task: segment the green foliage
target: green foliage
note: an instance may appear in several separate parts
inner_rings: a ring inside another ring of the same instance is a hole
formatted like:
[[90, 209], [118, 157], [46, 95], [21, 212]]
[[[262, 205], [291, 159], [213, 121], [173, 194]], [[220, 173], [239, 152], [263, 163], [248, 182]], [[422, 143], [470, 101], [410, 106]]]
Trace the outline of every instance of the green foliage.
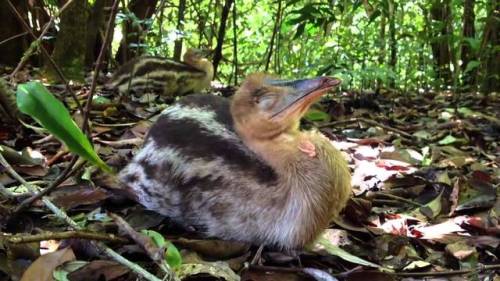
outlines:
[[[484, 71], [478, 56], [486, 52], [481, 50], [482, 34], [489, 8], [486, 4], [476, 1], [476, 36], [463, 38], [463, 2], [451, 1], [450, 33], [442, 35], [436, 32], [448, 22], [431, 19], [432, 1], [403, 1], [399, 0], [349, 1], [305, 1], [301, 0], [281, 1], [281, 10], [278, 14], [278, 2], [274, 0], [259, 1], [237, 1], [236, 38], [233, 38], [233, 19], [228, 19], [223, 52], [223, 60], [218, 69], [218, 78], [223, 82], [234, 81], [234, 62], [233, 43], [237, 41], [238, 69], [238, 81], [251, 72], [263, 71], [269, 52], [272, 52], [269, 71], [284, 77], [304, 77], [320, 75], [338, 76], [344, 79], [343, 88], [366, 88], [387, 87], [411, 90], [458, 86], [468, 73]], [[185, 47], [215, 49], [223, 1], [200, 0], [191, 2], [186, 8], [183, 30], [177, 30], [177, 6], [169, 6], [157, 11], [146, 25], [152, 27], [145, 32], [145, 43], [133, 48], [143, 48], [147, 53], [168, 57], [172, 56], [175, 39], [183, 38]], [[452, 56], [452, 62], [445, 67], [452, 69], [453, 85], [443, 85], [444, 81], [439, 78], [432, 46], [435, 42], [448, 42]], [[472, 58], [465, 67], [460, 60], [461, 50], [464, 45], [471, 46]], [[126, 18], [136, 23], [146, 23], [124, 12], [119, 19]], [[273, 46], [269, 46], [277, 20], [278, 29]], [[495, 46], [486, 46], [491, 54]]]
[[182, 263], [182, 258], [180, 253], [176, 247], [172, 243], [168, 241], [159, 233], [155, 231], [151, 230], [142, 230], [141, 233], [149, 237], [153, 242], [156, 246], [162, 249], [165, 249], [164, 257], [166, 262], [170, 267], [174, 268], [179, 267]]
[[30, 116], [67, 146], [69, 150], [73, 152], [97, 166], [105, 172], [111, 173], [112, 169], [100, 158], [94, 150], [90, 142], [72, 119], [69, 113], [62, 103], [51, 94], [45, 86], [38, 82], [30, 82], [19, 85], [17, 91], [17, 104], [21, 112]]

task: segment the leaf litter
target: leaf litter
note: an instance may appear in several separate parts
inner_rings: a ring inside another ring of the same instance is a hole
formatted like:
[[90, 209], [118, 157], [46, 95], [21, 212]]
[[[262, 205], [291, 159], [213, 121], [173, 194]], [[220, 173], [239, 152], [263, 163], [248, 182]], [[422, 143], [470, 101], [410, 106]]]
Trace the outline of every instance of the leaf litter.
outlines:
[[[170, 265], [175, 265], [178, 275], [193, 280], [204, 280], [209, 276], [224, 280], [420, 280], [437, 275], [434, 280], [493, 280], [498, 277], [500, 233], [498, 214], [500, 210], [498, 195], [500, 152], [499, 148], [500, 124], [498, 110], [500, 102], [494, 94], [486, 96], [475, 93], [462, 93], [458, 99], [452, 99], [448, 93], [430, 92], [423, 96], [411, 93], [387, 92], [370, 98], [371, 103], [358, 102], [363, 96], [346, 94], [341, 103], [327, 98], [314, 108], [302, 124], [307, 128], [318, 127], [348, 159], [353, 175], [353, 197], [343, 214], [320, 239], [322, 245], [295, 253], [281, 253], [265, 248], [259, 264], [249, 264], [257, 248], [239, 243], [205, 239], [179, 228], [173, 222], [105, 189], [109, 186], [94, 171], [79, 170], [50, 194], [52, 200], [88, 231], [133, 238], [128, 243], [108, 242], [110, 247], [154, 273], [161, 275], [157, 266], [168, 253], [169, 245], [174, 245], [179, 256], [170, 252]], [[85, 239], [73, 238], [56, 243], [52, 251], [41, 256], [38, 248], [51, 238], [40, 241], [36, 247], [8, 242], [8, 237], [21, 233], [31, 235], [45, 231], [60, 232], [69, 230], [37, 202], [22, 213], [28, 223], [20, 225], [19, 214], [9, 213], [26, 195], [6, 171], [0, 167], [0, 184], [10, 192], [2, 201], [2, 247], [0, 253], [0, 272], [6, 276], [17, 276], [25, 280], [37, 276], [46, 280], [88, 280], [136, 280], [134, 274], [127, 268], [113, 261], [103, 259]], [[119, 168], [126, 164], [138, 147], [149, 127], [155, 115], [167, 106], [155, 94], [131, 99], [121, 106], [108, 93], [101, 91], [101, 96], [96, 97], [91, 119], [94, 124], [92, 137], [100, 145], [99, 154], [109, 165]], [[2, 131], [2, 155], [7, 155], [11, 165], [29, 181], [45, 188], [69, 165], [70, 157], [60, 154], [62, 145], [41, 132], [25, 127], [19, 135]], [[106, 212], [111, 212], [124, 218], [118, 221], [110, 218]], [[86, 92], [82, 89], [78, 95], [83, 101]], [[32, 144], [27, 146], [15, 145], [16, 142]]]

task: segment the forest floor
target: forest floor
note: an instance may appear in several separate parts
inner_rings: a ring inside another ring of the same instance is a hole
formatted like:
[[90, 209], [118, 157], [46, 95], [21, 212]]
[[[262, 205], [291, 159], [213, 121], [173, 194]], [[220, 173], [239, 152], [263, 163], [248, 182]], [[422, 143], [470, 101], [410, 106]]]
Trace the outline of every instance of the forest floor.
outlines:
[[[164, 218], [110, 192], [96, 169], [72, 161], [73, 155], [57, 140], [28, 118], [22, 130], [0, 125], [0, 141], [3, 145], [2, 153], [10, 166], [0, 166], [1, 209], [2, 245], [0, 252], [0, 280], [106, 280], [110, 281], [137, 280], [131, 269], [106, 256], [110, 249], [158, 276], [162, 276], [164, 247], [170, 263], [180, 276], [189, 276], [186, 280], [310, 280], [414, 280], [447, 280], [499, 280], [500, 260], [499, 192], [500, 174], [500, 99], [498, 94], [435, 92], [423, 93], [344, 93], [341, 99], [326, 98], [307, 115], [303, 127], [320, 129], [348, 158], [353, 177], [353, 198], [342, 214], [323, 235], [323, 242], [305, 251], [292, 255], [264, 248], [260, 259], [251, 262], [258, 248], [241, 243], [207, 240], [177, 228]], [[98, 88], [91, 112], [92, 139], [100, 156], [109, 164], [116, 167], [123, 166], [140, 146], [152, 122], [147, 120], [167, 106], [153, 93], [118, 101], [117, 95]], [[61, 178], [62, 183], [43, 198], [29, 204], [21, 203], [30, 197], [20, 179], [45, 189]], [[83, 119], [72, 99], [60, 97], [65, 87], [53, 84], [48, 88], [69, 107], [77, 124], [81, 124]], [[84, 104], [90, 86], [73, 87], [77, 97]], [[62, 221], [57, 210], [64, 210], [76, 225], [68, 227], [69, 220]], [[182, 254], [182, 265], [178, 265], [179, 260], [175, 248]], [[47, 201], [59, 207], [49, 211]], [[345, 252], [333, 245], [339, 245]]]

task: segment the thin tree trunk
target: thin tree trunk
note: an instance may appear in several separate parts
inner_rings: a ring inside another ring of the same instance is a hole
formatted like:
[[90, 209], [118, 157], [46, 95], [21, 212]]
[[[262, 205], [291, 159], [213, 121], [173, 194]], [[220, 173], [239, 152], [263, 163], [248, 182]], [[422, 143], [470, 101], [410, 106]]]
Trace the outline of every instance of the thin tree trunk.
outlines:
[[441, 79], [444, 85], [451, 85], [452, 81], [452, 75], [450, 67], [450, 63], [452, 62], [449, 37], [451, 30], [450, 26], [451, 12], [451, 0], [434, 0], [431, 7], [430, 12], [432, 19], [441, 23], [439, 29], [432, 30], [431, 44], [433, 55], [435, 61], [438, 79]]
[[[385, 52], [386, 44], [386, 26], [387, 18], [386, 16], [383, 12], [380, 17], [380, 21], [379, 38], [378, 37], [379, 42], [379, 46], [378, 63], [381, 66], [385, 64], [386, 56], [386, 50]], [[384, 82], [382, 79], [377, 79], [377, 88], [381, 88]]]
[[[79, 81], [83, 81], [84, 77], [85, 53], [86, 54], [87, 43], [86, 39], [87, 33], [87, 25], [89, 12], [89, 8], [87, 0], [73, 0], [69, 7], [61, 14], [60, 30], [57, 37], [52, 57], [54, 61], [62, 70], [66, 78]], [[49, 63], [46, 67], [46, 73], [52, 80], [58, 80], [59, 78], [55, 70]]]
[[238, 40], [237, 35], [237, 5], [235, 1], [232, 12], [233, 28], [233, 57], [234, 77], [234, 84], [237, 85], [238, 83], [238, 63], [237, 50], [238, 52], [237, 43]]
[[[130, 20], [125, 23], [123, 31], [123, 38], [118, 51], [115, 58], [119, 62], [123, 64], [126, 61], [132, 58], [141, 54], [141, 50], [138, 46], [142, 43], [145, 31], [145, 25], [142, 24], [138, 25], [134, 25]], [[154, 13], [155, 13], [158, 0], [131, 0], [129, 3], [128, 8], [138, 19], [143, 20], [151, 18]], [[136, 47], [129, 49], [130, 44], [134, 44], [138, 47]]]
[[[10, 9], [6, 0], [0, 0], [0, 16], [1, 20], [0, 27], [0, 64], [15, 66], [22, 58], [24, 50], [27, 49], [29, 42], [29, 37], [23, 28], [19, 23], [17, 18], [14, 13]], [[16, 9], [25, 19], [28, 22], [27, 6], [25, 1], [12, 1], [12, 2]]]
[[278, 6], [275, 19], [275, 23], [272, 34], [271, 39], [269, 46], [269, 50], [268, 55], [266, 60], [265, 69], [266, 73], [268, 71], [270, 62], [272, 56], [274, 43], [276, 35], [278, 31], [279, 23], [279, 18], [281, 17], [281, 13], [282, 1], [280, 0], [278, 0]]
[[222, 48], [224, 41], [227, 21], [230, 10], [231, 12], [231, 7], [234, 1], [235, 0], [226, 0], [222, 11], [220, 24], [218, 32], [217, 43], [215, 51], [213, 60], [214, 74], [214, 79], [217, 75], [217, 69], [220, 62], [222, 58]]
[[[183, 27], [184, 17], [186, 5], [186, 0], [179, 0], [178, 13], [177, 31], [179, 32], [183, 32]], [[180, 60], [181, 55], [182, 51], [183, 40], [182, 35], [175, 41], [174, 48], [174, 56], [173, 56], [175, 60]]]
[[[464, 72], [470, 62], [477, 59], [471, 47], [470, 43], [464, 40], [461, 47], [461, 56], [462, 64], [461, 66], [463, 74], [463, 86], [469, 86], [475, 84], [475, 78], [477, 71], [473, 70], [466, 73]], [[463, 27], [462, 34], [464, 38], [475, 39], [475, 14], [474, 12], [475, 0], [465, 0], [464, 4], [463, 21]]]
[[281, 41], [281, 29], [283, 22], [283, 18], [284, 10], [286, 9], [286, 5], [282, 10], [282, 11], [279, 18], [278, 19], [279, 23], [278, 30], [276, 36], [276, 45], [275, 43], [276, 48], [274, 53], [275, 53], [274, 59], [275, 57], [275, 71], [277, 74], [281, 74], [281, 62], [280, 47], [282, 42]]
[[[392, 0], [389, 3], [389, 38], [390, 52], [390, 56], [389, 65], [394, 74], [395, 72], [396, 74], [397, 55], [397, 51], [396, 30], [396, 22], [395, 24], [396, 18], [396, 3]], [[395, 81], [391, 77], [390, 82], [390, 87], [394, 88], [395, 86]]]
[[485, 69], [485, 71], [481, 87], [481, 90], [486, 93], [497, 91], [499, 91], [500, 56], [500, 52], [498, 48], [500, 44], [500, 38], [499, 34], [500, 30], [500, 3], [496, 0], [489, 0], [488, 2], [489, 8], [486, 23], [484, 29], [481, 47], [482, 53], [482, 65]]
[[104, 9], [106, 0], [95, 0], [93, 5], [90, 11], [89, 19], [87, 25], [87, 43], [85, 60], [85, 64], [87, 68], [91, 68], [100, 50], [102, 42], [99, 33], [105, 25], [105, 21], [104, 19], [105, 15], [105, 11]]
[[[210, 46], [213, 46], [213, 43], [215, 31], [217, 27], [218, 11], [221, 4], [220, 0], [215, 0], [215, 2], [213, 6], [213, 17], [211, 23], [211, 32], [209, 32], [209, 37], [207, 38], [209, 47]], [[210, 0], [209, 7], [212, 7], [211, 2], [212, 4], [212, 0]]]

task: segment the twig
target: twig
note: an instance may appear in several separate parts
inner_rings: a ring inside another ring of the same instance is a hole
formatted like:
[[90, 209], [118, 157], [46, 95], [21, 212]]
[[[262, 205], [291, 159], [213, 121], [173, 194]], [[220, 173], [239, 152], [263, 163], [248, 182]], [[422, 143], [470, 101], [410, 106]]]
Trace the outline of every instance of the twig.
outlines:
[[30, 184], [19, 175], [6, 160], [3, 156], [1, 152], [0, 155], [0, 164], [5, 168], [8, 173], [14, 177], [14, 179], [15, 179], [27, 188], [29, 192], [34, 193], [38, 192], [37, 191], [37, 188], [34, 186]]
[[[47, 59], [65, 85], [66, 90], [70, 93], [71, 96], [74, 100], [79, 110], [82, 112], [82, 107], [76, 95], [71, 88], [68, 82], [59, 66], [57, 65], [48, 52], [41, 43], [39, 47], [43, 54]], [[41, 40], [44, 33], [38, 39], [30, 27], [16, 9], [11, 2], [11, 0], [6, 0], [9, 7], [16, 16], [21, 24], [22, 24], [24, 28], [31, 36], [35, 41]], [[73, 1], [69, 0], [59, 13], [68, 5]], [[47, 25], [45, 32], [49, 28]], [[14, 75], [11, 75], [11, 79], [13, 79]], [[50, 19], [52, 20], [54, 18], [54, 17]]]
[[85, 164], [85, 162], [82, 162], [72, 169], [78, 159], [78, 156], [74, 155], [69, 164], [66, 168], [51, 184], [51, 185], [32, 196], [32, 197], [28, 198], [22, 202], [15, 208], [14, 213], [17, 213], [31, 205], [35, 201], [48, 194], [56, 188]]
[[97, 59], [96, 64], [94, 71], [91, 85], [89, 93], [87, 99], [85, 109], [83, 112], [83, 123], [82, 127], [83, 131], [88, 133], [89, 136], [90, 132], [88, 124], [90, 112], [92, 104], [93, 95], [94, 95], [97, 83], [97, 79], [102, 65], [103, 60], [105, 56], [108, 45], [111, 39], [111, 36], [114, 25], [115, 17], [117, 13], [118, 9], [119, 0], [115, 0], [112, 7], [105, 34], [105, 39], [101, 46], [101, 50]]
[[[147, 280], [152, 281], [161, 281], [161, 280], [138, 265], [128, 260], [111, 249], [101, 242], [95, 241], [90, 241], [94, 246], [103, 251], [111, 258], [125, 266], [129, 268]], [[42, 201], [46, 207], [54, 213], [58, 217], [63, 220], [71, 227], [76, 230], [81, 230], [82, 228], [63, 211], [56, 206], [46, 197], [42, 197]], [[12, 174], [14, 178], [22, 184], [34, 189], [28, 182], [17, 173], [3, 157], [0, 152], [0, 163], [6, 168], [8, 172]], [[172, 273], [168, 276], [174, 276]]]
[[271, 38], [269, 45], [269, 52], [267, 53], [267, 57], [265, 65], [265, 71], [267, 72], [269, 68], [270, 61], [273, 53], [274, 42], [278, 31], [279, 25], [279, 20], [281, 16], [282, 8], [282, 1], [280, 0], [278, 2], [278, 8], [277, 8], [275, 24], [273, 28], [273, 30]]
[[164, 261], [163, 256], [164, 249], [162, 249], [155, 245], [151, 239], [143, 234], [139, 233], [135, 230], [122, 218], [118, 215], [111, 213], [107, 214], [114, 220], [118, 227], [120, 231], [125, 233], [143, 249], [146, 253], [159, 267], [166, 275], [172, 278], [176, 278], [171, 274], [171, 270], [168, 264]]
[[[387, 272], [388, 275], [393, 275], [403, 277], [416, 277], [439, 276], [445, 276], [467, 274], [475, 272], [481, 272], [500, 269], [500, 264], [494, 264], [490, 265], [481, 265], [475, 268], [470, 269], [443, 271], [414, 272]], [[251, 265], [249, 267], [256, 270], [265, 271], [287, 272], [298, 273], [303, 272], [303, 268], [289, 268], [273, 266]], [[357, 267], [342, 273], [330, 274], [335, 277], [346, 277], [351, 273], [360, 271], [361, 267]], [[372, 272], [375, 273], [379, 273], [380, 271], [369, 270], [363, 272], [368, 273]]]
[[[64, 5], [55, 15], [51, 17], [48, 23], [46, 24], [44, 29], [39, 36], [32, 44], [36, 42], [40, 43], [45, 35], [48, 31], [54, 22], [56, 17], [57, 17], [74, 1], [72, 0], [71, 1], [67, 1]], [[11, 81], [24, 65], [27, 60], [32, 54], [33, 53], [28, 53], [27, 55], [23, 56], [23, 57], [14, 70], [10, 75], [11, 79]], [[27, 30], [25, 34], [29, 33]]]
[[440, 271], [418, 272], [402, 272], [388, 273], [395, 275], [403, 277], [415, 277], [438, 276], [443, 276], [456, 275], [467, 274], [475, 272], [480, 272], [500, 269], [500, 264], [493, 264], [491, 265], [480, 265], [475, 268], [469, 269], [456, 270], [444, 271]]
[[118, 148], [130, 145], [134, 145], [139, 146], [143, 143], [144, 139], [142, 138], [134, 138], [121, 140], [115, 141], [107, 141], [96, 138], [95, 141], [100, 143], [105, 144], [111, 147]]
[[238, 60], [237, 53], [238, 49], [237, 44], [237, 4], [235, 3], [233, 7], [232, 13], [233, 29], [233, 56], [234, 76], [234, 85], [238, 85]]
[[[147, 280], [152, 281], [162, 281], [159, 278], [147, 271], [137, 264], [133, 263], [102, 243], [102, 242], [93, 241], [91, 242], [96, 248], [100, 249], [106, 253], [109, 257], [121, 264], [129, 268], [133, 271]], [[80, 230], [82, 228], [74, 221], [63, 211], [56, 206], [47, 198], [43, 196], [42, 200], [47, 207], [58, 217], [63, 220], [69, 225], [76, 230]]]
[[28, 243], [41, 241], [52, 240], [58, 240], [69, 239], [73, 238], [94, 240], [115, 242], [126, 243], [130, 241], [125, 238], [117, 236], [113, 234], [91, 232], [85, 231], [65, 231], [63, 232], [47, 232], [39, 234], [33, 235], [23, 235], [7, 236], [7, 241], [11, 243]]
[[28, 32], [24, 31], [26, 32], [23, 32], [19, 34], [17, 34], [8, 38], [4, 40], [0, 41], [0, 45], [4, 44], [9, 41], [12, 40], [17, 39], [15, 38], [21, 37], [28, 34]]
[[375, 121], [364, 118], [352, 118], [350, 119], [331, 122], [317, 126], [319, 128], [331, 127], [336, 126], [343, 124], [347, 124], [351, 123], [362, 122], [373, 126], [377, 126], [387, 130], [392, 131], [410, 139], [414, 139], [416, 138], [412, 135], [407, 133], [399, 129], [391, 127], [387, 125], [382, 124]]
[[[305, 268], [298, 267], [294, 268], [280, 267], [276, 266], [254, 265], [250, 264], [249, 267], [251, 269], [262, 271], [286, 272], [295, 273], [302, 273], [306, 274], [308, 273], [304, 271]], [[362, 268], [361, 266], [357, 266], [352, 269], [339, 273], [329, 273], [331, 276], [344, 278], [351, 274], [351, 273], [360, 271]]]
[[25, 196], [25, 194], [20, 194], [13, 192], [9, 190], [1, 183], [0, 184], [0, 196], [4, 198], [5, 199], [14, 199], [18, 197]]

